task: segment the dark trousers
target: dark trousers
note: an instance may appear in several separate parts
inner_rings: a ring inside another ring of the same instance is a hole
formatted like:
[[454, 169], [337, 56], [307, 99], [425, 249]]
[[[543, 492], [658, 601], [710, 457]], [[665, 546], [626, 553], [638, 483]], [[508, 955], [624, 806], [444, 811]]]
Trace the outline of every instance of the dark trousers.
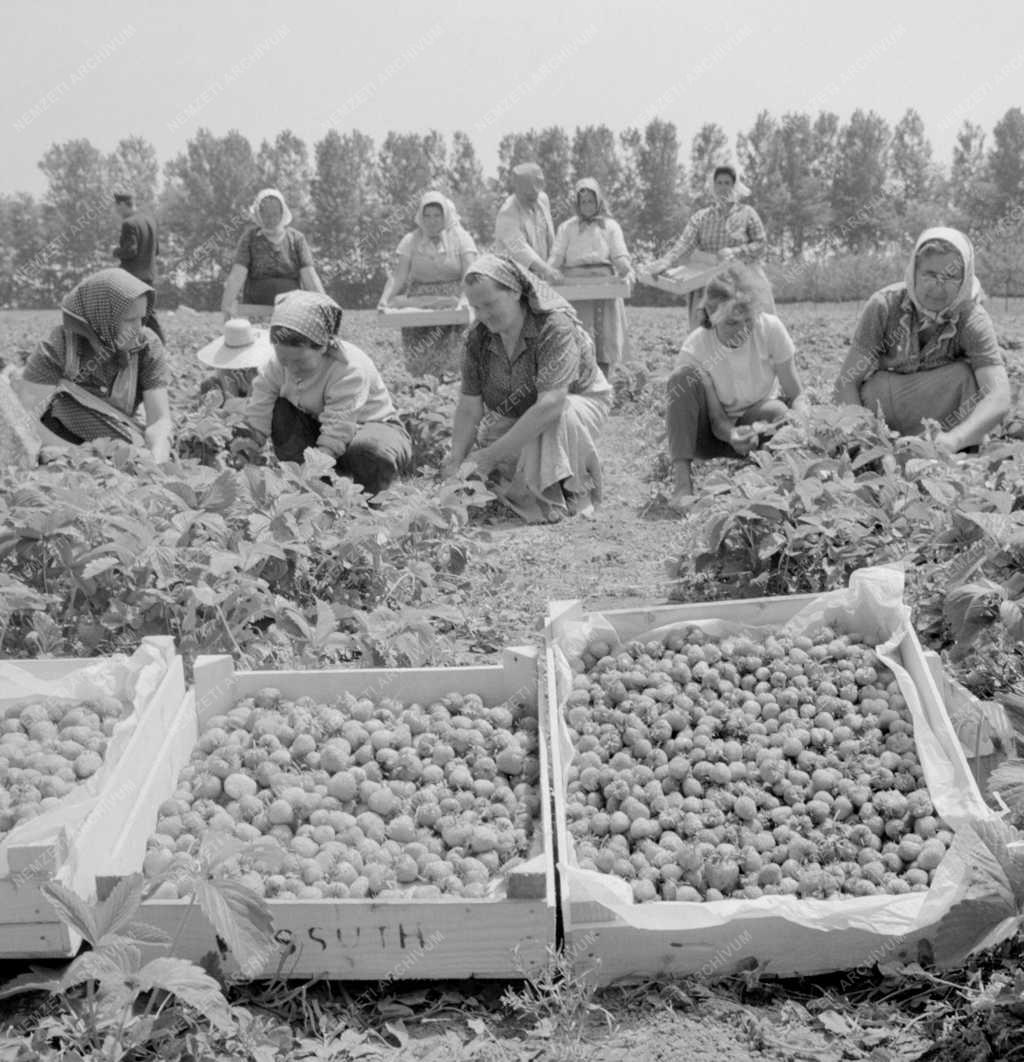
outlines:
[[[350, 478], [370, 494], [376, 494], [387, 489], [397, 476], [406, 474], [411, 464], [411, 442], [404, 428], [396, 422], [368, 422], [361, 425], [343, 455], [336, 462], [335, 469], [338, 475]], [[320, 434], [319, 419], [298, 408], [284, 398], [277, 398], [274, 407], [271, 428], [271, 438], [277, 459], [301, 464], [304, 460], [304, 450], [308, 447], [315, 447]]]
[[[704, 382], [698, 368], [686, 364], [669, 377], [667, 393], [666, 420], [670, 456], [673, 462], [696, 459], [735, 458], [739, 456], [732, 446], [713, 434]], [[750, 424], [760, 420], [776, 421], [785, 414], [786, 408], [782, 400], [769, 398], [746, 409], [737, 419], [738, 424]]]

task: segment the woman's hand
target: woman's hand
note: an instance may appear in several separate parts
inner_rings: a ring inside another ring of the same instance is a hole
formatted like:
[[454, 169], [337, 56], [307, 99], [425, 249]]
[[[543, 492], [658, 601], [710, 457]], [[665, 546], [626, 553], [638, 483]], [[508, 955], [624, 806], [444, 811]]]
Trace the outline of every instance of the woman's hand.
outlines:
[[735, 249], [731, 247], [723, 247], [717, 253], [717, 257], [722, 261], [730, 261], [737, 258], [737, 254]]
[[475, 472], [484, 478], [502, 461], [502, 457], [494, 453], [491, 447], [484, 447], [474, 451], [467, 456], [466, 461], [475, 466]]
[[171, 452], [170, 440], [167, 434], [159, 429], [147, 428], [145, 432], [146, 441], [155, 463], [162, 464], [170, 460]]
[[739, 455], [745, 456], [757, 447], [758, 435], [756, 428], [750, 425], [736, 425], [730, 430], [728, 442]]

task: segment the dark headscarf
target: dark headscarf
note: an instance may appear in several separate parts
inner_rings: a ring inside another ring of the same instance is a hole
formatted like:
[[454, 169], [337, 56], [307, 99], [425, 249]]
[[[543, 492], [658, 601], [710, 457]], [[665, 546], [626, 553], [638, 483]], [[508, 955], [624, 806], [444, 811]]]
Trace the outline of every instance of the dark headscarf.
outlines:
[[96, 272], [83, 280], [71, 290], [61, 303], [63, 328], [74, 335], [84, 337], [97, 351], [123, 360], [129, 354], [145, 345], [145, 339], [140, 337], [130, 350], [119, 350], [117, 346], [118, 327], [123, 316], [133, 301], [144, 294], [147, 298], [147, 312], [152, 310], [155, 297], [154, 289], [123, 269], [111, 268]]

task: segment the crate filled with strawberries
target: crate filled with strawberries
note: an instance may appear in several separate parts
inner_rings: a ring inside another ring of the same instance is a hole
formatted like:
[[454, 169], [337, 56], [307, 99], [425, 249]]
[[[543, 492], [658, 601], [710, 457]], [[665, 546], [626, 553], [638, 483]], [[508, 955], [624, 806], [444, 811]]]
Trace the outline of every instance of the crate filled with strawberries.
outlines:
[[197, 959], [217, 945], [212, 927], [189, 902], [184, 881], [194, 880], [199, 860], [222, 840], [216, 870], [269, 904], [278, 945], [249, 976], [373, 978], [502, 977], [541, 967], [554, 940], [554, 892], [547, 749], [539, 730], [536, 651], [508, 650], [500, 667], [235, 673], [229, 658], [200, 658], [196, 668], [196, 713], [184, 731], [169, 735], [161, 760], [166, 764], [125, 835], [146, 837], [143, 871], [156, 886], [143, 917], [175, 938], [175, 952]]
[[55, 659], [3, 661], [0, 703], [0, 958], [57, 957], [75, 953], [81, 941], [59, 918], [41, 890], [48, 881], [58, 881], [88, 901], [95, 896], [96, 878], [108, 872], [107, 855], [143, 782], [145, 759], [139, 751], [159, 744], [159, 737], [186, 698], [183, 666], [169, 637], [146, 638], [134, 654], [91, 659]]
[[[963, 898], [962, 856], [954, 850], [958, 835], [1001, 826], [976, 787], [900, 598], [898, 576], [878, 569], [857, 573], [848, 592], [587, 614], [579, 602], [554, 604], [549, 615], [545, 706], [553, 734], [553, 783], [566, 941], [581, 965], [604, 981], [662, 973], [724, 972], [752, 962], [777, 975], [813, 973], [932, 954], [941, 917]], [[973, 942], [942, 940], [947, 950], [963, 949]]]

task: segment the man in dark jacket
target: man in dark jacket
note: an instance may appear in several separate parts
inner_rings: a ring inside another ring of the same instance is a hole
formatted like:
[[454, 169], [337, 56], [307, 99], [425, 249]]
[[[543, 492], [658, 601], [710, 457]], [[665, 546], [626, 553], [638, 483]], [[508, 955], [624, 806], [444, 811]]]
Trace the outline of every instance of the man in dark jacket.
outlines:
[[[160, 252], [158, 237], [155, 223], [149, 216], [136, 209], [133, 193], [119, 190], [114, 196], [115, 208], [122, 221], [119, 245], [113, 251], [113, 255], [120, 260], [120, 267], [155, 288], [155, 258]], [[145, 318], [143, 323], [157, 334], [162, 342], [166, 342], [163, 331], [153, 312]]]

